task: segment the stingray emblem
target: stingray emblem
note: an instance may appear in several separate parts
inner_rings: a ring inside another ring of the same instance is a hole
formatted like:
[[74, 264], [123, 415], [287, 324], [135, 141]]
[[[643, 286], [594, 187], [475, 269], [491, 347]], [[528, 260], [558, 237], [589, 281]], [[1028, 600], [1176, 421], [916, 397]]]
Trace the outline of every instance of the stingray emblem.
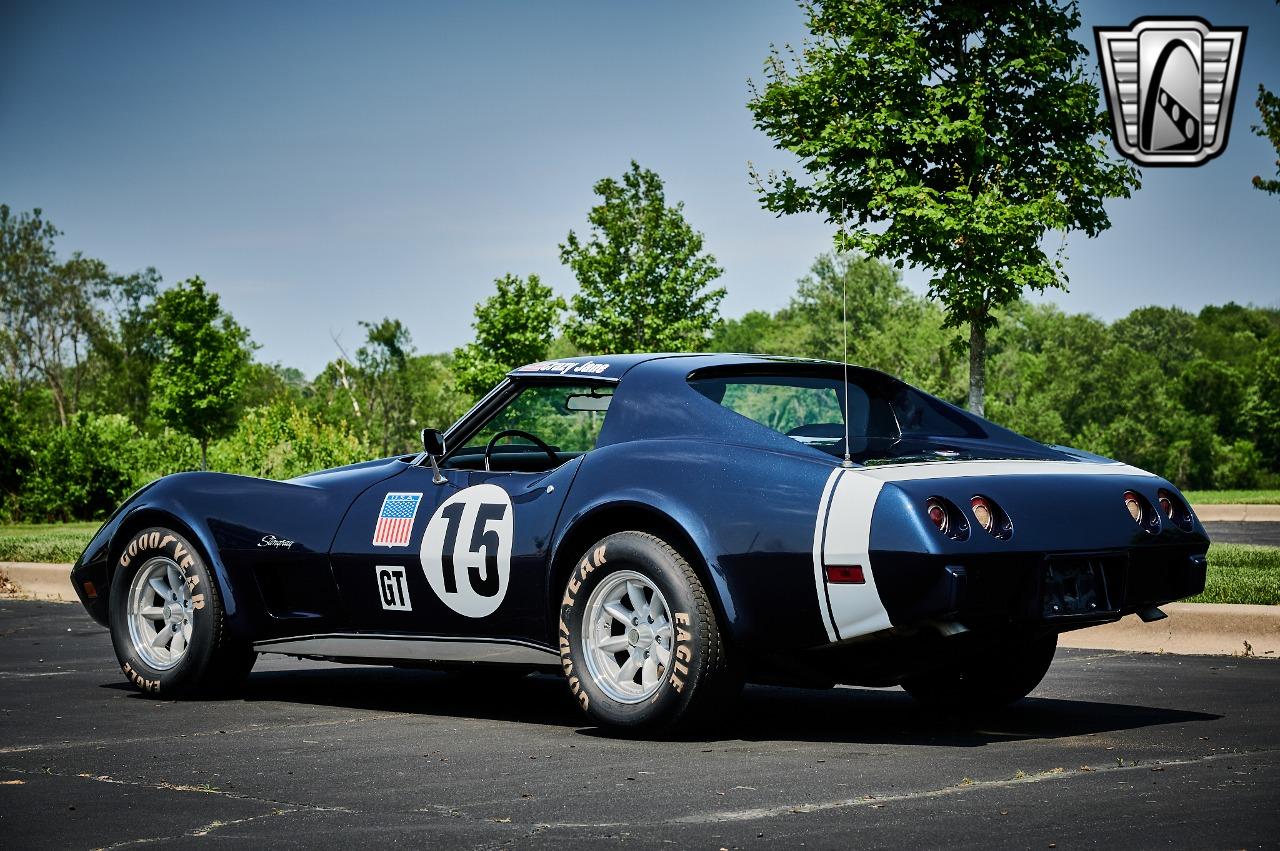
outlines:
[[1200, 18], [1145, 17], [1134, 21], [1128, 28], [1098, 27], [1094, 29], [1106, 98], [1113, 120], [1113, 137], [1120, 154], [1144, 166], [1198, 166], [1222, 153], [1226, 147], [1247, 27], [1214, 27]]

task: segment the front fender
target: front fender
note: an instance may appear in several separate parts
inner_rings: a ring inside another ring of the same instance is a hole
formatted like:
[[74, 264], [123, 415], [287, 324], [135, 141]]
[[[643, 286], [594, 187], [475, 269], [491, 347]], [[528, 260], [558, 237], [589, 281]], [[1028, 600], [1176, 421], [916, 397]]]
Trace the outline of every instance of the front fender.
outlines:
[[[327, 558], [337, 527], [354, 499], [367, 488], [406, 469], [403, 463], [392, 460], [317, 474], [285, 482], [218, 473], [180, 473], [157, 480], [128, 499], [99, 530], [72, 569], [72, 581], [86, 609], [100, 624], [109, 624], [109, 591], [120, 553], [132, 534], [150, 525], [175, 525], [200, 549], [216, 579], [230, 628], [243, 638], [257, 637], [276, 625], [263, 607], [254, 570], [284, 565], [312, 570], [317, 579], [333, 584]], [[264, 539], [285, 540], [287, 547], [263, 547]]]

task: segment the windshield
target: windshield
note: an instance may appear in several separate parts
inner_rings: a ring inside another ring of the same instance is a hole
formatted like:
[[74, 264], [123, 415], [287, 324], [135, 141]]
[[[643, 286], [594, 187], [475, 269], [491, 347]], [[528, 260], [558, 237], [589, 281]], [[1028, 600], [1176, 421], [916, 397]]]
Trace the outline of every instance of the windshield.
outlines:
[[695, 376], [689, 383], [699, 393], [722, 406], [801, 443], [840, 458], [845, 454], [845, 397], [847, 388], [849, 455], [861, 464], [926, 460], [1028, 457], [1009, 445], [983, 447], [972, 443], [990, 438], [983, 421], [885, 375], [863, 370], [851, 372], [847, 385], [842, 377], [800, 374]]

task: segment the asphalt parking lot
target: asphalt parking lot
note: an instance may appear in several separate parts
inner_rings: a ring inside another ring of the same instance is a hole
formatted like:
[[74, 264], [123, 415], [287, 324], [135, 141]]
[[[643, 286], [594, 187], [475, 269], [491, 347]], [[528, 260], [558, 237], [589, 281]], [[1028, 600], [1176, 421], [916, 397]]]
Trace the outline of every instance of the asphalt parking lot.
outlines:
[[122, 847], [180, 840], [311, 848], [396, 843], [422, 847], [678, 847], [703, 848], [920, 846], [1062, 848], [1097, 846], [1235, 848], [1275, 846], [1280, 837], [1280, 664], [1270, 660], [1161, 656], [1086, 650], [1062, 651], [1042, 688], [1018, 707], [976, 725], [925, 715], [899, 690], [838, 689], [824, 692], [753, 687], [709, 739], [627, 742], [583, 726], [561, 682], [547, 676], [490, 685], [459, 675], [330, 665], [264, 657], [238, 700], [180, 703], [147, 699], [128, 687], [116, 667], [107, 634], [74, 605], [0, 601], [0, 845], [7, 847]]
[[1203, 524], [1212, 541], [1224, 543], [1235, 543], [1274, 546], [1280, 546], [1280, 522], [1255, 522], [1211, 521]]

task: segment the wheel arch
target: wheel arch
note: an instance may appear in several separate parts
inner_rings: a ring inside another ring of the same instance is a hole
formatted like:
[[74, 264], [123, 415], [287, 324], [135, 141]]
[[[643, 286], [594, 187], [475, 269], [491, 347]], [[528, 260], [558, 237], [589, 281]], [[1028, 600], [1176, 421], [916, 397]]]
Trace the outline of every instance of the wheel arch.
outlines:
[[624, 531], [639, 531], [657, 536], [675, 548], [691, 565], [706, 589], [724, 634], [732, 639], [732, 608], [723, 578], [707, 558], [702, 548], [687, 527], [669, 513], [650, 504], [631, 500], [620, 500], [601, 504], [574, 518], [566, 528], [555, 546], [549, 568], [547, 606], [549, 640], [555, 645], [561, 597], [566, 582], [577, 561], [594, 543], [611, 534]]
[[[219, 595], [228, 618], [232, 620], [236, 609], [236, 600], [224, 567], [209, 537], [194, 525], [168, 509], [156, 506], [145, 506], [132, 511], [120, 523], [109, 542], [107, 566], [109, 587], [114, 583], [120, 554], [134, 534], [146, 528], [157, 526], [170, 528], [180, 533], [194, 546], [217, 580]], [[110, 615], [108, 606], [108, 620]]]

